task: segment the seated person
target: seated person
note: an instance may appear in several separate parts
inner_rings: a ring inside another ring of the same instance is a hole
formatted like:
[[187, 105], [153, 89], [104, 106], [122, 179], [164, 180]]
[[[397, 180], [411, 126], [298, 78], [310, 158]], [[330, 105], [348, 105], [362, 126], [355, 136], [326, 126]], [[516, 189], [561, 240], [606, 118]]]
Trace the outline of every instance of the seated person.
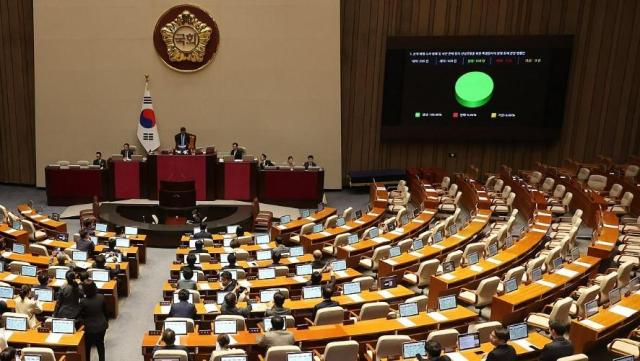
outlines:
[[82, 226], [81, 229], [85, 229], [89, 231], [89, 235], [91, 236], [95, 236], [95, 218], [91, 217], [87, 217], [89, 218], [85, 218], [82, 222]]
[[256, 341], [258, 346], [267, 349], [276, 346], [287, 346], [294, 345], [295, 342], [293, 334], [290, 331], [284, 330], [285, 326], [285, 321], [283, 317], [279, 316], [273, 316], [271, 319], [272, 330], [266, 332], [263, 336], [259, 336]]
[[188, 268], [194, 271], [197, 270], [202, 270], [201, 266], [196, 264], [197, 259], [195, 254], [188, 254], [186, 258], [186, 262], [187, 264], [181, 267], [181, 270], [187, 268]]
[[313, 155], [308, 155], [307, 160], [304, 164], [305, 169], [308, 169], [310, 167], [317, 167], [317, 165], [314, 161], [314, 159]]
[[272, 250], [272, 266], [278, 266], [282, 256], [281, 257], [281, 253], [278, 251], [274, 250], [273, 252]]
[[235, 253], [230, 253], [227, 257], [228, 264], [222, 267], [222, 270], [229, 269], [236, 269], [238, 268], [236, 264], [237, 260]]
[[15, 308], [15, 312], [26, 315], [28, 318], [28, 323], [30, 329], [37, 328], [39, 323], [36, 317], [36, 315], [43, 312], [41, 302], [37, 301], [29, 285], [22, 285], [18, 295], [14, 297]]
[[116, 248], [116, 240], [115, 238], [111, 238], [107, 241], [105, 249], [104, 247], [101, 254], [105, 257], [105, 258], [107, 262], [111, 262], [114, 263], [118, 262], [118, 258], [119, 256], [121, 260], [125, 260], [124, 259], [122, 255], [122, 251], [120, 249]]
[[119, 272], [120, 266], [119, 264], [116, 264], [115, 269], [112, 269], [106, 266], [106, 257], [102, 254], [100, 254], [95, 257], [95, 261], [92, 267], [97, 269], [108, 270], [109, 272], [110, 279], [112, 279], [116, 278]]
[[192, 211], [192, 218], [186, 222], [189, 224], [202, 224], [202, 217], [199, 210], [197, 208]]
[[490, 340], [491, 344], [496, 347], [487, 355], [486, 361], [517, 361], [517, 355], [515, 349], [510, 345], [506, 343], [509, 341], [509, 333], [507, 329], [503, 327], [499, 327], [491, 332], [490, 336]]
[[283, 244], [283, 238], [280, 236], [276, 236], [275, 240], [276, 244], [276, 247], [272, 250], [275, 252], [277, 251], [281, 253], [287, 253], [289, 252], [289, 248]]
[[188, 268], [184, 268], [181, 273], [182, 273], [183, 279], [180, 279], [177, 284], [177, 288], [183, 290], [181, 289], [190, 290], [195, 290], [197, 289], [196, 285], [197, 283], [195, 279], [194, 281], [194, 272], [192, 269]]
[[178, 296], [179, 302], [171, 304], [170, 310], [168, 316], [169, 317], [183, 317], [192, 319], [196, 319], [197, 313], [195, 305], [188, 302], [190, 294], [189, 290], [183, 289], [178, 290]]
[[240, 354], [242, 351], [239, 349], [229, 347], [230, 345], [230, 337], [226, 334], [221, 334], [217, 336], [216, 350], [212, 352], [209, 361], [213, 361], [217, 357], [226, 355], [231, 354]]
[[239, 148], [238, 143], [234, 142], [232, 145], [231, 155], [235, 158], [233, 159], [242, 159], [244, 154], [244, 152], [242, 148]]
[[244, 235], [244, 230], [242, 226], [237, 226], [236, 229], [236, 237], [243, 237]]
[[[242, 316], [249, 319], [251, 311], [251, 303], [247, 303], [247, 307], [243, 308], [237, 308], [237, 298], [235, 292], [231, 292], [226, 294], [224, 298], [224, 302], [221, 307], [220, 311], [222, 315], [237, 315]], [[247, 290], [243, 291], [247, 293]]]
[[[311, 277], [309, 281], [307, 281], [306, 286], [309, 286], [322, 285], [322, 275], [321, 271], [317, 270], [314, 270], [311, 275]], [[335, 289], [336, 279], [335, 275], [333, 271], [331, 271], [331, 277], [330, 279], [325, 285], [331, 288], [332, 290]]]
[[552, 342], [545, 345], [540, 354], [540, 361], [554, 361], [560, 358], [572, 355], [574, 352], [574, 348], [570, 341], [564, 338], [564, 336], [568, 329], [568, 325], [564, 325], [554, 321], [549, 321]]
[[75, 247], [78, 251], [82, 251], [87, 252], [88, 258], [92, 258], [94, 254], [95, 246], [91, 240], [89, 231], [86, 229], [81, 229], [79, 235], [80, 235], [79, 239], [75, 243], [76, 247]]
[[[165, 329], [162, 334], [161, 338], [164, 345], [159, 345], [155, 346], [152, 353], [154, 353], [159, 350], [181, 350], [187, 352], [189, 351], [187, 347], [182, 345], [175, 345], [176, 336], [174, 331], [171, 329]], [[189, 361], [192, 361], [191, 355], [189, 355]]]
[[265, 311], [265, 317], [280, 316], [291, 315], [291, 311], [289, 308], [285, 308], [283, 305], [285, 301], [285, 295], [279, 291], [274, 294], [273, 299], [273, 306]]
[[13, 347], [9, 346], [1, 351], [0, 354], [0, 361], [16, 361], [16, 351]]
[[38, 272], [37, 276], [38, 282], [39, 284], [33, 288], [45, 289], [48, 288], [48, 284], [50, 279], [47, 270], [42, 270]]
[[[54, 251], [52, 254], [52, 263], [55, 265], [60, 266], [64, 266], [68, 267], [72, 269], [76, 267], [75, 264], [70, 256], [63, 251]], [[53, 259], [55, 259], [55, 262], [53, 262]]]
[[212, 235], [212, 234], [208, 232], [206, 223], [202, 222], [200, 224], [200, 232], [194, 234], [193, 238], [196, 239], [211, 239]]
[[235, 238], [231, 240], [230, 244], [230, 248], [235, 249], [240, 248], [240, 243], [237, 238]]
[[[442, 360], [441, 355], [442, 351], [442, 348], [440, 344], [436, 341], [428, 341], [426, 344], [425, 349], [428, 359], [426, 360], [431, 361], [431, 360], [435, 361], [440, 361]], [[418, 361], [422, 361], [423, 357], [419, 354], [415, 354]], [[446, 356], [442, 356], [443, 357], [448, 357]]]
[[310, 319], [314, 320], [318, 311], [321, 309], [326, 308], [332, 307], [339, 306], [339, 303], [331, 299], [333, 292], [333, 288], [332, 288], [328, 286], [323, 286], [322, 289], [322, 293], [323, 301], [315, 305], [313, 309], [312, 318]]
[[239, 285], [237, 281], [233, 279], [231, 273], [226, 270], [221, 273], [220, 278], [221, 287], [220, 291], [225, 292], [229, 292], [234, 293], [239, 301], [244, 301], [249, 293], [249, 289]]
[[188, 152], [189, 141], [191, 134], [187, 133], [185, 127], [181, 127], [180, 129], [180, 133], [176, 134], [174, 138], [175, 138], [175, 149], [177, 153], [183, 154], [187, 154]]
[[262, 153], [260, 159], [259, 165], [260, 169], [265, 169], [265, 167], [270, 166], [274, 166], [274, 164], [268, 159], [266, 154]]
[[195, 243], [195, 249], [189, 250], [189, 254], [196, 254], [203, 253], [207, 253], [204, 249], [204, 242], [200, 239], [198, 239]]
[[288, 156], [286, 165], [290, 167], [294, 167], [295, 165], [293, 156]]
[[125, 159], [129, 159], [129, 161], [134, 153], [134, 152], [130, 147], [129, 143], [124, 143], [123, 148], [120, 152], [124, 160]]
[[96, 152], [96, 159], [94, 159], [92, 164], [95, 166], [99, 166], [100, 168], [101, 169], [105, 169], [107, 165], [105, 160], [103, 159], [102, 158], [102, 153], [100, 152]]
[[315, 270], [321, 270], [321, 272], [324, 272], [326, 267], [327, 267], [327, 262], [322, 258], [323, 256], [321, 251], [319, 250], [314, 250], [313, 252], [313, 256], [314, 260], [312, 263], [312, 268]]
[[[6, 340], [10, 334], [9, 335], [5, 334], [5, 330], [4, 328], [0, 328], [0, 351], [7, 349], [8, 345]], [[0, 318], [5, 312], [9, 312], [8, 306], [7, 306], [5, 301], [4, 300], [0, 300]]]

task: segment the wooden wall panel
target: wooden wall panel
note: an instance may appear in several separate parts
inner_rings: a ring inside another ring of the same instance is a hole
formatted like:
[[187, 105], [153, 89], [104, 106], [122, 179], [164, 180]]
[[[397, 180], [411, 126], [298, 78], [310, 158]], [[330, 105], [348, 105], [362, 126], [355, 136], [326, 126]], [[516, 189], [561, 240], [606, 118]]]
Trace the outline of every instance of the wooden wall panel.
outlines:
[[[568, 158], [591, 162], [599, 153], [611, 156], [618, 162], [624, 162], [628, 155], [640, 153], [640, 67], [640, 2], [633, 0], [342, 0], [341, 28], [342, 114], [342, 145], [343, 171], [424, 166], [439, 166], [451, 171], [462, 171], [470, 164], [474, 164], [484, 171], [495, 171], [503, 162], [515, 168], [528, 168], [538, 160], [556, 165]], [[551, 144], [443, 142], [386, 143], [379, 140], [384, 70], [385, 45], [387, 36], [474, 35], [541, 35], [545, 34], [572, 34], [575, 38], [572, 66], [566, 104], [564, 125], [559, 140]], [[450, 152], [457, 153], [455, 158], [447, 157]]]
[[35, 129], [34, 86], [33, 11], [32, 1], [22, 0], [0, 0], [0, 66], [0, 182], [22, 184], [35, 184]]

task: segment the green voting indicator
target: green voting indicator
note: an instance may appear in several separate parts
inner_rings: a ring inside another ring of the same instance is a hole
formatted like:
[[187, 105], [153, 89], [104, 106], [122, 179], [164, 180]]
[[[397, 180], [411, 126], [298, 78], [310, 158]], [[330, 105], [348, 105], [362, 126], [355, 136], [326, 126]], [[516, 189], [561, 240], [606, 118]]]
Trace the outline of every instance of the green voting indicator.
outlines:
[[491, 99], [494, 88], [494, 83], [491, 77], [486, 73], [478, 71], [472, 71], [464, 74], [458, 78], [455, 84], [455, 96], [458, 103], [463, 106], [469, 108], [476, 108], [484, 105]]

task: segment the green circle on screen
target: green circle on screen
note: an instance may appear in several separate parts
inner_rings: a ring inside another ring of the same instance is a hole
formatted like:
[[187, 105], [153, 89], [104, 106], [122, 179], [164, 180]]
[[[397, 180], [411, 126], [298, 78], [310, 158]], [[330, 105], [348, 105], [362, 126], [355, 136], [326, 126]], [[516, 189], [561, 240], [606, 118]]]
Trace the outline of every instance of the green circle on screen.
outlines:
[[494, 88], [494, 83], [491, 77], [486, 73], [478, 71], [472, 71], [464, 74], [458, 78], [455, 84], [455, 96], [458, 103], [464, 107], [475, 108], [485, 105], [491, 98]]

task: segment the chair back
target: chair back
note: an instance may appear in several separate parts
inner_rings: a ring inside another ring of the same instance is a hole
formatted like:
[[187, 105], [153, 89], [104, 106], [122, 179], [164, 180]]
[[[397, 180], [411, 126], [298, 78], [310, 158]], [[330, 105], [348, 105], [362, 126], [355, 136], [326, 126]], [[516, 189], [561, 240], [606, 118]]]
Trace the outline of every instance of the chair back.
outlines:
[[29, 252], [33, 254], [34, 255], [46, 256], [47, 258], [49, 255], [49, 253], [46, 247], [42, 245], [38, 244], [30, 244], [29, 247]]
[[336, 224], [338, 217], [337, 215], [332, 215], [326, 219], [324, 226], [324, 229], [327, 229], [336, 227]]
[[428, 297], [425, 295], [417, 295], [419, 296], [414, 296], [409, 298], [404, 302], [409, 303], [411, 303], [416, 302], [418, 306], [418, 311], [421, 312], [426, 311], [428, 303]]
[[312, 233], [313, 229], [313, 227], [316, 225], [313, 223], [307, 223], [302, 226], [300, 230], [300, 235], [304, 235]]
[[373, 286], [375, 282], [375, 279], [371, 276], [363, 276], [355, 278], [354, 278], [352, 282], [359, 282], [360, 284], [360, 289], [363, 291], [370, 290]]
[[497, 193], [501, 192], [502, 189], [504, 184], [504, 180], [500, 179], [498, 179], [495, 183], [493, 189], [494, 192]]
[[343, 211], [342, 216], [344, 218], [345, 222], [351, 221], [353, 217], [353, 207], [348, 207]]
[[405, 253], [410, 251], [413, 243], [413, 240], [411, 239], [406, 239], [401, 241], [396, 244], [400, 247], [401, 253]]
[[445, 262], [452, 262], [455, 268], [459, 267], [462, 260], [463, 252], [462, 250], [455, 250], [457, 251], [449, 252], [445, 258]]
[[467, 333], [478, 332], [481, 345], [482, 344], [490, 341], [490, 334], [495, 330], [502, 327], [502, 324], [498, 321], [490, 321], [486, 322], [478, 323], [474, 324], [470, 324], [467, 329]]
[[40, 356], [40, 361], [56, 361], [56, 358], [54, 352], [51, 348], [39, 347], [26, 347], [22, 349], [21, 356], [21, 360], [25, 360], [25, 356]]
[[35, 234], [36, 230], [33, 223], [29, 220], [25, 219], [22, 219], [21, 221], [23, 229], [24, 230], [28, 232], [30, 240], [31, 239], [35, 239]]
[[377, 361], [383, 358], [397, 357], [402, 355], [403, 343], [412, 341], [410, 337], [406, 335], [384, 335], [379, 337], [375, 349], [375, 360]]
[[188, 361], [188, 355], [186, 351], [182, 350], [177, 350], [173, 349], [175, 350], [158, 350], [153, 353], [153, 358], [164, 358], [172, 360], [177, 358], [180, 361]]
[[633, 270], [634, 266], [634, 262], [625, 262], [619, 265], [617, 272], [617, 287], [622, 288], [628, 285], [631, 279], [631, 274]]
[[458, 185], [454, 183], [454, 184], [451, 185], [448, 191], [448, 196], [450, 197], [454, 197], [458, 192]]
[[343, 323], [344, 319], [344, 308], [337, 306], [332, 307], [324, 308], [317, 311], [314, 321], [314, 325], [318, 326], [323, 325], [335, 324], [339, 324]]
[[533, 171], [535, 172], [532, 172], [529, 179], [529, 183], [532, 185], [537, 185], [541, 180], [543, 176], [541, 172], [537, 171]]
[[545, 263], [546, 267], [547, 270], [551, 270], [553, 267], [553, 260], [556, 258], [561, 256], [561, 251], [563, 249], [559, 246], [552, 248], [547, 255], [545, 259]]
[[244, 317], [239, 315], [219, 315], [214, 319], [216, 320], [229, 321], [236, 320], [237, 330], [242, 331], [246, 330], [246, 325]]
[[450, 184], [450, 177], [446, 176], [442, 178], [441, 187], [443, 189], [448, 189]]
[[609, 192], [609, 197], [614, 198], [618, 198], [622, 193], [623, 188], [620, 184], [616, 183], [611, 187], [611, 188]]
[[587, 182], [587, 185], [589, 188], [599, 192], [603, 191], [606, 187], [607, 183], [607, 177], [602, 175], [590, 175]]
[[562, 205], [566, 207], [567, 207], [570, 205], [573, 195], [571, 192], [566, 192], [562, 200]]
[[541, 190], [544, 192], [551, 192], [555, 183], [555, 181], [553, 178], [547, 177], [544, 181], [541, 187]]
[[358, 319], [361, 321], [373, 319], [385, 318], [389, 315], [390, 308], [389, 304], [385, 302], [372, 302], [370, 303], [365, 303], [362, 307]]
[[379, 261], [385, 259], [389, 258], [389, 252], [391, 247], [388, 245], [385, 245], [378, 247], [375, 249], [373, 254], [371, 258], [372, 259], [373, 269], [376, 270], [378, 269]]
[[582, 167], [584, 168], [580, 168], [577, 175], [577, 179], [580, 181], [585, 181], [589, 178], [590, 172], [591, 171], [587, 168]]
[[468, 264], [468, 258], [470, 254], [477, 253], [478, 255], [478, 259], [481, 259], [483, 257], [485, 248], [485, 244], [481, 242], [477, 242], [475, 243], [471, 243], [466, 246], [463, 253], [462, 257], [464, 261], [465, 264]]
[[417, 286], [420, 288], [429, 285], [431, 277], [436, 274], [440, 263], [439, 259], [433, 259], [427, 260], [422, 262], [419, 267], [417, 272], [418, 278], [418, 282]]
[[508, 270], [503, 279], [505, 281], [515, 277], [517, 285], [520, 285], [524, 274], [526, 269], [522, 266], [516, 266], [518, 267], [511, 268]]
[[322, 360], [325, 361], [357, 361], [359, 357], [359, 342], [351, 340], [349, 341], [340, 341], [330, 342], [326, 345]]
[[558, 358], [557, 361], [589, 361], [589, 357], [587, 355], [580, 353], [581, 354], [576, 354], [569, 356]]
[[273, 346], [268, 348], [265, 357], [265, 361], [287, 361], [287, 354], [289, 353], [300, 352], [300, 348], [297, 346]]
[[596, 284], [588, 287], [584, 288], [580, 294], [580, 295], [576, 301], [577, 315], [579, 316], [583, 316], [585, 311], [584, 307], [587, 302], [597, 299], [600, 290], [600, 286]]
[[629, 192], [625, 192], [620, 202], [620, 205], [623, 207], [629, 207], [631, 204], [634, 197], [633, 193]]
[[480, 282], [476, 291], [476, 302], [475, 306], [482, 307], [491, 304], [494, 295], [496, 295], [500, 281], [500, 279], [496, 276], [495, 276], [484, 279]]
[[560, 184], [558, 184], [555, 188], [553, 195], [553, 197], [559, 199], [563, 198], [564, 195], [566, 191], [566, 187], [564, 185]]
[[559, 300], [555, 303], [549, 316], [549, 322], [554, 321], [564, 325], [569, 325], [571, 321], [570, 313], [570, 309], [573, 301], [571, 297], [567, 297]]
[[184, 317], [167, 317], [165, 321], [175, 321], [179, 322], [183, 321], [186, 322], [187, 327], [187, 331], [188, 333], [196, 331], [195, 330], [195, 324], [193, 319]]
[[609, 296], [608, 298], [609, 292], [616, 286], [617, 276], [618, 278], [618, 273], [614, 271], [606, 274], [600, 283], [600, 302], [605, 303], [609, 301]]
[[624, 175], [626, 177], [635, 177], [638, 175], [640, 168], [639, 166], [635, 165], [630, 165], [626, 167]]
[[459, 333], [456, 329], [446, 329], [442, 330], [431, 331], [427, 337], [427, 341], [434, 341], [439, 343], [444, 350], [450, 350], [456, 348], [458, 339]]

